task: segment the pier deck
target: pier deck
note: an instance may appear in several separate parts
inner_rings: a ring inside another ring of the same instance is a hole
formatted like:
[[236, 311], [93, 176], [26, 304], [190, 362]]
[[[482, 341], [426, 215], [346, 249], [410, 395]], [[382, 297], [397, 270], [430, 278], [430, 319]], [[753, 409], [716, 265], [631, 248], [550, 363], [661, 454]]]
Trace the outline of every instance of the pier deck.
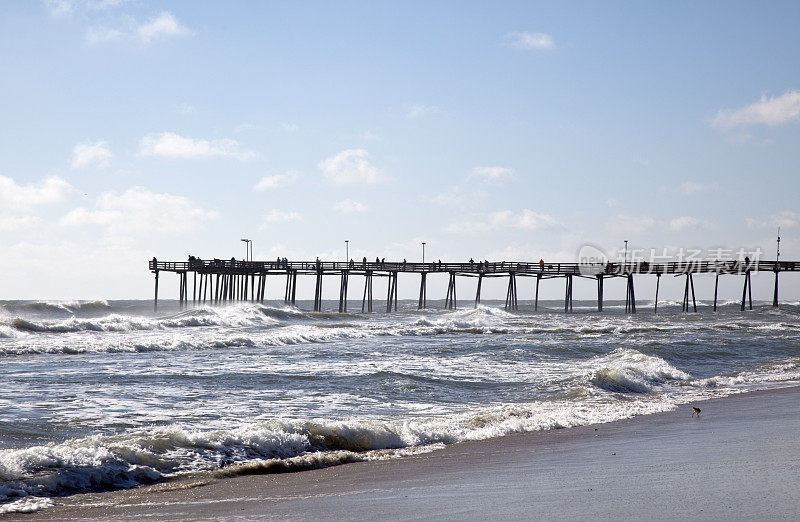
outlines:
[[610, 277], [627, 278], [626, 312], [636, 313], [634, 276], [653, 275], [657, 277], [655, 309], [657, 313], [659, 284], [661, 275], [686, 276], [683, 311], [690, 310], [689, 295], [693, 311], [697, 311], [693, 279], [694, 274], [716, 274], [713, 309], [717, 309], [717, 292], [720, 275], [742, 275], [744, 279], [741, 309], [745, 309], [747, 299], [752, 310], [752, 290], [750, 274], [754, 272], [771, 272], [775, 274], [773, 305], [778, 306], [779, 272], [800, 272], [800, 261], [779, 261], [691, 260], [659, 263], [639, 262], [617, 263], [547, 263], [510, 261], [453, 263], [449, 262], [363, 261], [255, 261], [214, 259], [210, 260], [192, 259], [185, 261], [159, 261], [155, 258], [149, 262], [149, 270], [155, 274], [154, 308], [157, 310], [159, 272], [169, 272], [179, 274], [179, 301], [181, 309], [189, 303], [188, 273], [193, 273], [192, 303], [197, 304], [218, 304], [235, 301], [264, 302], [267, 275], [286, 275], [284, 299], [293, 305], [296, 300], [296, 283], [298, 275], [312, 275], [316, 277], [314, 311], [322, 311], [322, 276], [338, 275], [340, 279], [339, 312], [346, 312], [349, 275], [361, 275], [365, 277], [362, 312], [372, 312], [372, 277], [388, 277], [386, 311], [397, 310], [397, 277], [399, 273], [420, 274], [419, 308], [427, 308], [427, 274], [446, 273], [450, 277], [445, 304], [446, 309], [457, 308], [456, 289], [456, 276], [479, 278], [474, 306], [480, 303], [481, 284], [483, 277], [508, 277], [506, 309], [518, 310], [516, 277], [536, 277], [534, 310], [538, 309], [539, 282], [543, 279], [565, 278], [565, 312], [572, 311], [572, 277], [597, 279], [598, 311], [603, 311], [603, 280]]

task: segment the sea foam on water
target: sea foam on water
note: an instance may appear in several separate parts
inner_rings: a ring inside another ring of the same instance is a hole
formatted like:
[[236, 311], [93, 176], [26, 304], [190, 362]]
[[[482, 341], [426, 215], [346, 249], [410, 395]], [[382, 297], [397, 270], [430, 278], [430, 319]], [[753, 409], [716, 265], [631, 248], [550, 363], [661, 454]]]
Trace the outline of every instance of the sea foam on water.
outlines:
[[235, 474], [295, 471], [362, 460], [400, 457], [461, 441], [491, 438], [519, 432], [565, 428], [669, 410], [683, 403], [760, 388], [793, 385], [800, 381], [800, 315], [796, 307], [760, 308], [743, 316], [734, 305], [717, 313], [681, 314], [676, 305], [660, 305], [658, 317], [644, 312], [631, 317], [612, 310], [599, 314], [589, 309], [574, 314], [522, 311], [511, 313], [494, 304], [454, 311], [416, 310], [415, 303], [405, 303], [397, 314], [313, 313], [279, 303], [202, 307], [155, 316], [148, 301], [101, 302], [8, 302], [0, 304], [0, 361], [5, 374], [0, 389], [0, 512], [39, 510], [52, 504], [52, 496], [131, 487], [189, 473]]

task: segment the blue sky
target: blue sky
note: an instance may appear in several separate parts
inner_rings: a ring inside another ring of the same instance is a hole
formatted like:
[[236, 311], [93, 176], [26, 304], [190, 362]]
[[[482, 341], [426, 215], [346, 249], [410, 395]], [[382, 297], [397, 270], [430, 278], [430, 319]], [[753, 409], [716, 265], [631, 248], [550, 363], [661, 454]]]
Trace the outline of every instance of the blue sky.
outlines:
[[[114, 0], [6, 2], [0, 26], [0, 238], [4, 260], [0, 298], [149, 298], [152, 280], [144, 265], [148, 258], [243, 257], [242, 237], [253, 238], [256, 259], [344, 258], [344, 240], [349, 238], [351, 257], [419, 258], [425, 240], [429, 259], [505, 259], [574, 261], [580, 247], [589, 242], [612, 252], [628, 240], [631, 248], [763, 249], [771, 260], [777, 226], [782, 225], [782, 258], [800, 259], [800, 153], [800, 4], [793, 2], [548, 3], [388, 2], [149, 2]], [[770, 295], [767, 276], [755, 288], [757, 297]], [[401, 297], [415, 296], [415, 281], [401, 286]], [[788, 276], [786, 290], [800, 296], [800, 286]], [[554, 283], [544, 297], [559, 297], [563, 289]], [[735, 295], [739, 281], [725, 290]]]

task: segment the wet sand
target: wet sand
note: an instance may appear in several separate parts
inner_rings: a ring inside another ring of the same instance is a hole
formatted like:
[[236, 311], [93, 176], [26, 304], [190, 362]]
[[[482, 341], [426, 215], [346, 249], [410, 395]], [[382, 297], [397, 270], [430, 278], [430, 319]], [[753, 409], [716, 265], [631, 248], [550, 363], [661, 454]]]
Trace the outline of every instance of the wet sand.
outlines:
[[31, 514], [11, 514], [7, 519], [52, 520], [145, 518], [154, 520], [247, 519], [342, 519], [355, 520], [492, 519], [496, 520], [629, 518], [714, 520], [758, 518], [796, 520], [800, 515], [800, 387], [751, 393], [695, 404], [703, 409], [700, 418], [693, 418], [691, 404], [670, 412], [599, 425], [516, 435], [496, 439], [456, 444], [437, 451], [400, 459], [354, 463], [324, 469], [277, 475], [255, 475], [218, 479], [199, 477], [126, 491], [78, 495], [56, 500], [55, 507]]

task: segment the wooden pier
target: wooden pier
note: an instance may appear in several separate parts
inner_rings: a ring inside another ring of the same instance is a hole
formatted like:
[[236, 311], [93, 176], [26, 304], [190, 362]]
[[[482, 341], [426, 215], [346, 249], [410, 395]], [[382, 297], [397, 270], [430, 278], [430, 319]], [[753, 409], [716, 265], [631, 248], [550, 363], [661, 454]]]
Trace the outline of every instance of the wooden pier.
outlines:
[[[565, 278], [564, 312], [571, 312], [573, 308], [573, 277], [597, 280], [597, 311], [603, 311], [605, 278], [626, 278], [626, 313], [637, 313], [634, 276], [653, 276], [657, 277], [654, 312], [658, 312], [658, 299], [661, 276], [685, 277], [682, 311], [697, 311], [693, 276], [697, 274], [715, 274], [713, 308], [716, 312], [719, 280], [721, 275], [740, 276], [744, 280], [740, 310], [752, 309], [751, 272], [773, 272], [775, 277], [773, 306], [778, 306], [779, 272], [800, 272], [800, 261], [692, 261], [657, 263], [545, 263], [515, 262], [419, 263], [374, 261], [325, 262], [319, 261], [259, 261], [221, 260], [158, 261], [154, 258], [148, 264], [155, 277], [154, 311], [158, 304], [159, 273], [164, 272], [176, 273], [179, 277], [179, 306], [181, 310], [190, 305], [216, 305], [234, 302], [264, 302], [268, 275], [285, 277], [284, 301], [293, 305], [296, 301], [296, 287], [298, 276], [315, 276], [314, 311], [322, 311], [323, 276], [337, 276], [339, 280], [339, 312], [347, 312], [348, 287], [351, 275], [365, 276], [361, 312], [373, 312], [373, 281], [375, 277], [388, 277], [386, 305], [386, 312], [397, 311], [399, 272], [420, 274], [418, 309], [427, 308], [427, 275], [433, 273], [449, 274], [449, 280], [445, 303], [447, 309], [457, 309], [456, 277], [478, 277], [474, 306], [480, 305], [483, 279], [500, 277], [508, 279], [505, 309], [518, 310], [517, 277], [535, 278], [534, 310], [538, 310], [540, 282], [545, 279]], [[189, 285], [191, 274], [191, 296]]]

